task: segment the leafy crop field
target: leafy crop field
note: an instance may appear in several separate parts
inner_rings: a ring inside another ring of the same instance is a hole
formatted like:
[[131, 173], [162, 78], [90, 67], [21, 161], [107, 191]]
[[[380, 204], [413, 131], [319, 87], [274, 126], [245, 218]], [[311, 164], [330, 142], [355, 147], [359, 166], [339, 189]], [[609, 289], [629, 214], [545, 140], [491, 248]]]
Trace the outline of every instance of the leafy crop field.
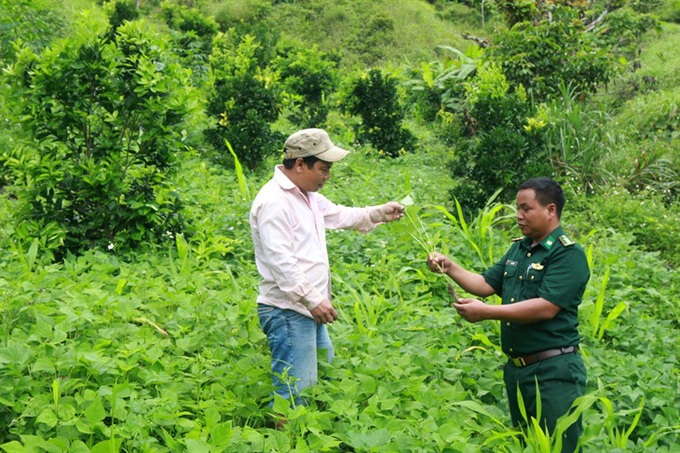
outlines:
[[[584, 418], [583, 452], [680, 452], [680, 286], [678, 126], [680, 46], [677, 1], [527, 2], [525, 6], [572, 4], [598, 17], [611, 4], [617, 4], [598, 33], [616, 44], [585, 40], [602, 52], [576, 52], [552, 77], [580, 74], [580, 63], [604, 63], [615, 51], [617, 70], [598, 72], [581, 93], [578, 80], [509, 79], [465, 34], [477, 29], [476, 42], [497, 42], [512, 2], [325, 0], [83, 1], [0, 1], [0, 120], [0, 450], [6, 452], [554, 452], [556, 433], [512, 428], [504, 388], [498, 323], [464, 323], [452, 307], [445, 277], [426, 271], [426, 254], [436, 249], [479, 271], [498, 259], [518, 234], [513, 207], [498, 191], [479, 212], [468, 206], [483, 189], [511, 192], [517, 176], [548, 167], [564, 184], [567, 200], [562, 226], [586, 250], [592, 274], [580, 311], [581, 348], [588, 371], [588, 388], [573, 414]], [[359, 206], [409, 199], [408, 215], [369, 234], [328, 232], [334, 304], [341, 316], [330, 328], [337, 359], [323, 366], [323, 381], [305, 392], [310, 405], [295, 406], [278, 399], [271, 410], [270, 354], [256, 315], [257, 276], [248, 223], [249, 204], [279, 162], [266, 148], [306, 122], [321, 122], [336, 143], [354, 151], [332, 169], [333, 178], [322, 192], [336, 203]], [[527, 41], [523, 35], [505, 34], [498, 58], [511, 61]], [[538, 38], [524, 69], [540, 64], [548, 73], [556, 52], [543, 52]], [[414, 139], [412, 149], [390, 149], [361, 135]], [[371, 71], [375, 98], [349, 95]], [[375, 104], [390, 112], [376, 125], [365, 124]], [[665, 20], [656, 28], [634, 9], [660, 13]], [[549, 44], [557, 46], [564, 36], [585, 38], [564, 26]], [[275, 412], [290, 420], [282, 430], [275, 430]], [[354, 99], [358, 114], [343, 105]], [[176, 171], [156, 172], [165, 165]]]
[[[130, 256], [117, 256], [116, 251], [90, 253], [57, 265], [43, 265], [35, 249], [24, 254], [4, 253], [0, 269], [0, 289], [2, 296], [0, 358], [0, 435], [3, 451], [140, 451], [148, 452], [175, 451], [524, 451], [523, 442], [533, 451], [550, 451], [550, 441], [540, 433], [515, 431], [510, 425], [502, 383], [498, 328], [495, 323], [469, 324], [461, 321], [450, 306], [444, 278], [425, 271], [425, 253], [415, 239], [426, 231], [432, 244], [471, 267], [481, 269], [489, 254], [497, 258], [515, 233], [511, 207], [485, 210], [473, 223], [461, 224], [456, 214], [439, 208], [446, 178], [428, 170], [427, 156], [406, 156], [399, 166], [389, 159], [376, 162], [357, 152], [336, 167], [326, 195], [346, 204], [369, 204], [410, 193], [416, 204], [409, 211], [419, 224], [388, 224], [369, 235], [335, 231], [329, 238], [335, 296], [340, 318], [330, 329], [338, 358], [324, 369], [327, 379], [309, 391], [310, 406], [275, 406], [292, 420], [283, 431], [272, 430], [268, 349], [256, 319], [255, 302], [257, 279], [247, 225], [248, 204], [231, 174], [212, 171], [199, 161], [187, 161], [176, 184], [190, 197], [194, 220], [201, 223], [204, 236], [187, 241], [178, 235], [174, 247]], [[630, 236], [570, 223], [567, 213], [564, 222], [588, 251], [593, 273], [580, 314], [583, 350], [589, 374], [589, 389], [581, 408], [586, 429], [583, 441], [585, 451], [679, 451], [678, 276], [656, 258], [630, 245]], [[245, 192], [252, 194], [269, 175], [249, 177]], [[3, 243], [12, 243], [5, 229]], [[11, 212], [5, 200], [4, 217]]]

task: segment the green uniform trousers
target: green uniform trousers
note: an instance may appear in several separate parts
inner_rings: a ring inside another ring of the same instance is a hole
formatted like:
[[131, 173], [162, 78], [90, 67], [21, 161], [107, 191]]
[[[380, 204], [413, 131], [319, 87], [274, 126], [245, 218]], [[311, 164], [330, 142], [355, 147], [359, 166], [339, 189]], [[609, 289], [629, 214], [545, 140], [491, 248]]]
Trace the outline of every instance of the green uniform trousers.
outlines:
[[[504, 370], [504, 380], [508, 396], [512, 421], [514, 426], [527, 425], [521, 413], [518, 404], [517, 391], [518, 386], [521, 392], [527, 416], [536, 418], [536, 381], [537, 379], [541, 402], [541, 426], [552, 434], [558, 418], [567, 413], [575, 399], [585, 394], [586, 382], [586, 370], [581, 356], [577, 352], [554, 357], [523, 367], [517, 367], [511, 361], [506, 364]], [[569, 427], [563, 436], [563, 453], [575, 451], [578, 440], [583, 430], [580, 416], [578, 421]]]

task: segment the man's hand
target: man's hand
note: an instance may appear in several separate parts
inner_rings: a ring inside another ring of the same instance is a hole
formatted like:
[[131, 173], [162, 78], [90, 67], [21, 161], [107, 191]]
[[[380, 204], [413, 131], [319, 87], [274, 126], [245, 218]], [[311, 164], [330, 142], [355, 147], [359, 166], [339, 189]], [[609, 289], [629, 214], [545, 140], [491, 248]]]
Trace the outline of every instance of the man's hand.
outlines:
[[482, 301], [475, 299], [461, 299], [456, 303], [451, 304], [457, 311], [459, 315], [469, 322], [474, 323], [487, 319], [488, 319], [487, 312], [488, 306]]
[[325, 300], [322, 302], [313, 309], [310, 312], [316, 321], [323, 324], [330, 324], [337, 319], [338, 315], [332, 304], [330, 300]]
[[436, 273], [447, 274], [452, 264], [451, 260], [446, 256], [436, 252], [432, 252], [428, 257], [427, 262], [428, 266], [431, 271]]
[[399, 203], [395, 202], [388, 202], [381, 207], [385, 216], [385, 221], [389, 222], [400, 219], [404, 216], [404, 206]]
[[383, 205], [372, 208], [370, 214], [370, 218], [372, 222], [377, 223], [385, 222], [389, 222], [400, 219], [404, 216], [404, 206], [397, 202], [390, 201]]

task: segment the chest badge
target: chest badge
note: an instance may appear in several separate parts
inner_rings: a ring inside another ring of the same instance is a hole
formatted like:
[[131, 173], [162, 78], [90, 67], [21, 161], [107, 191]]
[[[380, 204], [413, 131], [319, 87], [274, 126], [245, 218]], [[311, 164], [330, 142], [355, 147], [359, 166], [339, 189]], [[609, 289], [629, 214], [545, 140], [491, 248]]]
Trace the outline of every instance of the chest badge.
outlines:
[[543, 265], [540, 263], [532, 263], [531, 266], [531, 268], [535, 270], [540, 271], [544, 269], [544, 265]]

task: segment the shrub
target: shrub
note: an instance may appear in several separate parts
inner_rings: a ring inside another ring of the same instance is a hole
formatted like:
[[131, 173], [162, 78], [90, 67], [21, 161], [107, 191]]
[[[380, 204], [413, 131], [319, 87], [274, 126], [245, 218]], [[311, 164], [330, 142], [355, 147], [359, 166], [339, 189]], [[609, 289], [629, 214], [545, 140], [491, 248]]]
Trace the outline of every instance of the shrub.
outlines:
[[25, 224], [37, 226], [28, 230], [26, 240], [31, 240], [30, 233], [39, 234], [39, 228], [55, 225], [66, 234], [63, 244], [52, 244], [59, 256], [68, 251], [76, 253], [91, 247], [119, 246], [130, 247], [147, 240], [160, 240], [166, 232], [181, 230], [180, 199], [167, 187], [166, 174], [172, 171], [178, 150], [182, 149], [182, 135], [179, 129], [184, 118], [191, 113], [194, 105], [187, 72], [180, 67], [143, 22], [130, 22], [119, 27], [116, 42], [110, 42], [93, 35], [67, 40], [39, 55], [26, 48], [8, 73], [15, 95], [20, 96], [15, 107], [26, 131], [34, 140], [26, 141], [16, 148], [9, 162], [21, 187], [20, 197], [27, 208], [19, 215]]
[[284, 95], [288, 97], [292, 112], [289, 117], [291, 121], [303, 127], [320, 127], [325, 123], [329, 110], [328, 96], [337, 88], [338, 80], [337, 67], [338, 61], [326, 53], [321, 51], [315, 46], [308, 48], [299, 43], [280, 44], [277, 50], [277, 56], [271, 64], [279, 73], [284, 90]]
[[[632, 192], [620, 187], [612, 187], [593, 197], [574, 197], [576, 207], [570, 208], [571, 215], [583, 217], [580, 222], [584, 225], [595, 225], [611, 229], [623, 234], [633, 234], [633, 244], [646, 251], [659, 253], [661, 258], [669, 265], [676, 268], [680, 265], [680, 243], [678, 239], [680, 235], [680, 210], [677, 204], [667, 205], [664, 199], [664, 194], [652, 189], [648, 189], [637, 192]], [[592, 208], [597, 205], [597, 209]]]
[[107, 35], [110, 39], [115, 39], [115, 34], [118, 28], [126, 22], [138, 19], [140, 15], [135, 3], [131, 0], [119, 0], [106, 4], [106, 6], [109, 11], [109, 31]]
[[416, 142], [415, 136], [408, 130], [401, 126], [405, 115], [405, 109], [400, 102], [396, 79], [382, 73], [380, 69], [374, 69], [352, 82], [349, 94], [345, 98], [344, 108], [351, 114], [360, 116], [362, 120], [357, 135], [359, 141], [365, 140], [376, 148], [379, 153], [394, 157], [413, 147]]
[[213, 122], [212, 126], [206, 130], [206, 138], [221, 155], [217, 159], [223, 163], [232, 161], [225, 141], [230, 143], [240, 162], [249, 168], [254, 169], [269, 155], [274, 154], [283, 141], [281, 134], [272, 131], [271, 124], [277, 120], [281, 109], [278, 90], [272, 80], [272, 75], [259, 65], [255, 55], [260, 45], [253, 36], [247, 35], [241, 39], [237, 46], [232, 47], [232, 42], [239, 38], [234, 34], [221, 34], [216, 35], [210, 61], [213, 77], [211, 89], [208, 98], [207, 112]]
[[622, 8], [611, 12], [606, 18], [606, 21], [598, 32], [594, 35], [595, 41], [600, 47], [607, 49], [611, 49], [617, 53], [625, 56], [631, 58], [635, 57], [643, 36], [647, 31], [654, 29], [659, 29], [660, 26], [657, 19], [648, 14], [643, 14], [635, 12], [632, 8]]
[[199, 84], [208, 70], [208, 62], [212, 49], [212, 40], [218, 32], [218, 24], [213, 18], [202, 14], [199, 10], [169, 3], [164, 3], [162, 9], [164, 19], [170, 28], [175, 50], [182, 59], [186, 66], [191, 68], [195, 79]]
[[475, 78], [466, 84], [469, 121], [459, 125], [460, 140], [453, 162], [453, 174], [456, 184], [450, 193], [452, 198], [458, 201], [467, 213], [474, 215], [477, 210], [482, 209], [495, 191], [501, 188], [500, 201], [507, 202], [514, 200], [516, 188], [523, 180], [535, 176], [551, 176], [553, 172], [549, 157], [543, 145], [542, 129], [545, 122], [533, 118], [534, 111], [522, 89], [512, 90], [505, 77], [496, 65], [489, 65], [480, 69]]
[[552, 21], [545, 20], [534, 23], [526, 21], [518, 22], [509, 29], [499, 33], [495, 40], [495, 45], [489, 48], [487, 57], [501, 66], [508, 80], [517, 85], [522, 84], [534, 101], [542, 101], [559, 94], [558, 86], [561, 81], [572, 85], [574, 90], [581, 95], [592, 93], [602, 84], [607, 83], [613, 75], [613, 56], [605, 49], [595, 45], [580, 19], [568, 8], [559, 8], [554, 11]]

